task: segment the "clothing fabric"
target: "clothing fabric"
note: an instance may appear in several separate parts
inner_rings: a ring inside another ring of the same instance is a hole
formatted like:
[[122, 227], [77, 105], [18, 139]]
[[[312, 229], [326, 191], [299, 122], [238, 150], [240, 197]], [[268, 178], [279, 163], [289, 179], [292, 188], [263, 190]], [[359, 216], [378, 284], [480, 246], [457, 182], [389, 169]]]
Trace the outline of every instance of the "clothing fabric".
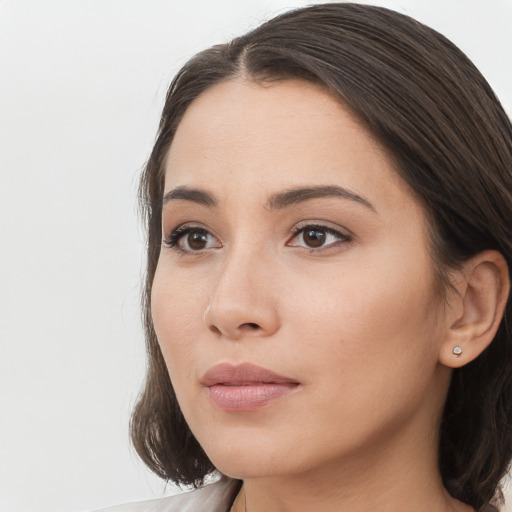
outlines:
[[96, 511], [97, 512], [229, 512], [233, 502], [240, 488], [240, 482], [224, 477], [212, 484], [207, 485], [199, 489], [173, 496], [157, 499], [120, 505]]

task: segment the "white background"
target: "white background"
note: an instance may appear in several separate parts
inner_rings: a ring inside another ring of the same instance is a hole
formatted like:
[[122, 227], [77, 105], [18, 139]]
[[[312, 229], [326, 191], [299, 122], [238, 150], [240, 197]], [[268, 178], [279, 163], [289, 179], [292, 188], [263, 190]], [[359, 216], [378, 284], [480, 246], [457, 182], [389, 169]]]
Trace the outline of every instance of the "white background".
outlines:
[[[310, 3], [300, 0], [179, 0], [0, 0], [0, 512], [82, 512], [113, 504], [162, 496], [165, 486], [146, 471], [129, 447], [127, 428], [130, 410], [140, 386], [144, 369], [144, 350], [139, 318], [139, 289], [143, 265], [143, 235], [136, 216], [136, 189], [138, 173], [150, 152], [166, 88], [175, 71], [195, 52], [214, 43], [223, 42], [285, 9]], [[512, 111], [512, 0], [386, 0], [373, 2], [407, 13], [440, 30], [467, 52], [491, 83], [510, 115]]]

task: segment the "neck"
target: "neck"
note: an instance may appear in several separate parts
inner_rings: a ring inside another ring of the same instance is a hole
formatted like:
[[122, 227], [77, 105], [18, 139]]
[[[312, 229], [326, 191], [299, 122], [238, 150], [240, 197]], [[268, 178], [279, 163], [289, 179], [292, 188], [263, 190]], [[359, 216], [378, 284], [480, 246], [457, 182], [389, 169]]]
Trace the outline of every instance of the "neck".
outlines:
[[422, 439], [402, 432], [396, 441], [379, 448], [375, 445], [368, 445], [364, 453], [334, 461], [314, 470], [282, 476], [246, 478], [232, 512], [309, 512], [314, 509], [326, 512], [367, 512], [372, 509], [381, 512], [393, 512], [407, 510], [418, 512], [472, 512], [472, 508], [456, 500], [447, 493], [443, 486], [437, 464], [437, 436], [426, 436]]

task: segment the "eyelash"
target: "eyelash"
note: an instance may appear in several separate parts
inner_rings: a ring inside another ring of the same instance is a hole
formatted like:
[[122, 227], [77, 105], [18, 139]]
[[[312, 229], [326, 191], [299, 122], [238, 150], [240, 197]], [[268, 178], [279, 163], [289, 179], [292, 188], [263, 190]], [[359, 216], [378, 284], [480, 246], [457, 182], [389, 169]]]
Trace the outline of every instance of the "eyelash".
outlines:
[[[179, 254], [185, 254], [198, 255], [211, 248], [195, 251], [183, 249], [177, 245], [183, 237], [192, 232], [196, 232], [201, 234], [214, 236], [209, 231], [200, 227], [186, 224], [178, 227], [170, 233], [168, 237], [163, 239], [162, 243], [167, 247]], [[338, 239], [338, 241], [345, 243], [351, 243], [353, 240], [352, 236], [345, 232], [320, 224], [305, 224], [294, 227], [291, 232], [291, 241], [303, 232], [317, 230], [331, 235]], [[314, 253], [325, 251], [331, 249], [333, 244], [326, 246], [321, 246], [317, 248], [309, 247], [302, 247], [309, 250], [309, 252]], [[294, 247], [300, 247], [302, 246], [291, 246]]]
[[[291, 233], [292, 237], [292, 240], [302, 233], [309, 231], [320, 231], [333, 236], [340, 242], [347, 244], [349, 244], [353, 241], [353, 237], [345, 231], [338, 230], [322, 224], [316, 224], [306, 223], [308, 224], [299, 225], [294, 228]], [[332, 244], [332, 243], [326, 246], [321, 246], [317, 248], [309, 247], [304, 247], [302, 248], [307, 249], [312, 253], [316, 253], [328, 250], [339, 244]]]
[[192, 232], [196, 232], [204, 234], [211, 234], [205, 229], [197, 226], [189, 225], [185, 224], [178, 227], [170, 233], [168, 237], [163, 239], [163, 244], [167, 247], [173, 250], [179, 254], [198, 254], [203, 251], [190, 251], [182, 249], [178, 244], [181, 238], [188, 234]]

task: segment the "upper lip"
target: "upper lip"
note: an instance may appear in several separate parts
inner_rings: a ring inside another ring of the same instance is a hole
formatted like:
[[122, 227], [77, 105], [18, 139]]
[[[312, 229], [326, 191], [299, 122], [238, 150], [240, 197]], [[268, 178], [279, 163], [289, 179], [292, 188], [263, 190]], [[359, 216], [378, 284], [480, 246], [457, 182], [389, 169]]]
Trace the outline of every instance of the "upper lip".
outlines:
[[249, 363], [244, 363], [237, 365], [233, 365], [229, 363], [222, 363], [214, 366], [205, 373], [201, 380], [201, 384], [207, 387], [223, 384], [226, 385], [246, 385], [268, 383], [282, 384], [283, 383], [298, 383], [297, 381], [278, 374], [268, 369]]

